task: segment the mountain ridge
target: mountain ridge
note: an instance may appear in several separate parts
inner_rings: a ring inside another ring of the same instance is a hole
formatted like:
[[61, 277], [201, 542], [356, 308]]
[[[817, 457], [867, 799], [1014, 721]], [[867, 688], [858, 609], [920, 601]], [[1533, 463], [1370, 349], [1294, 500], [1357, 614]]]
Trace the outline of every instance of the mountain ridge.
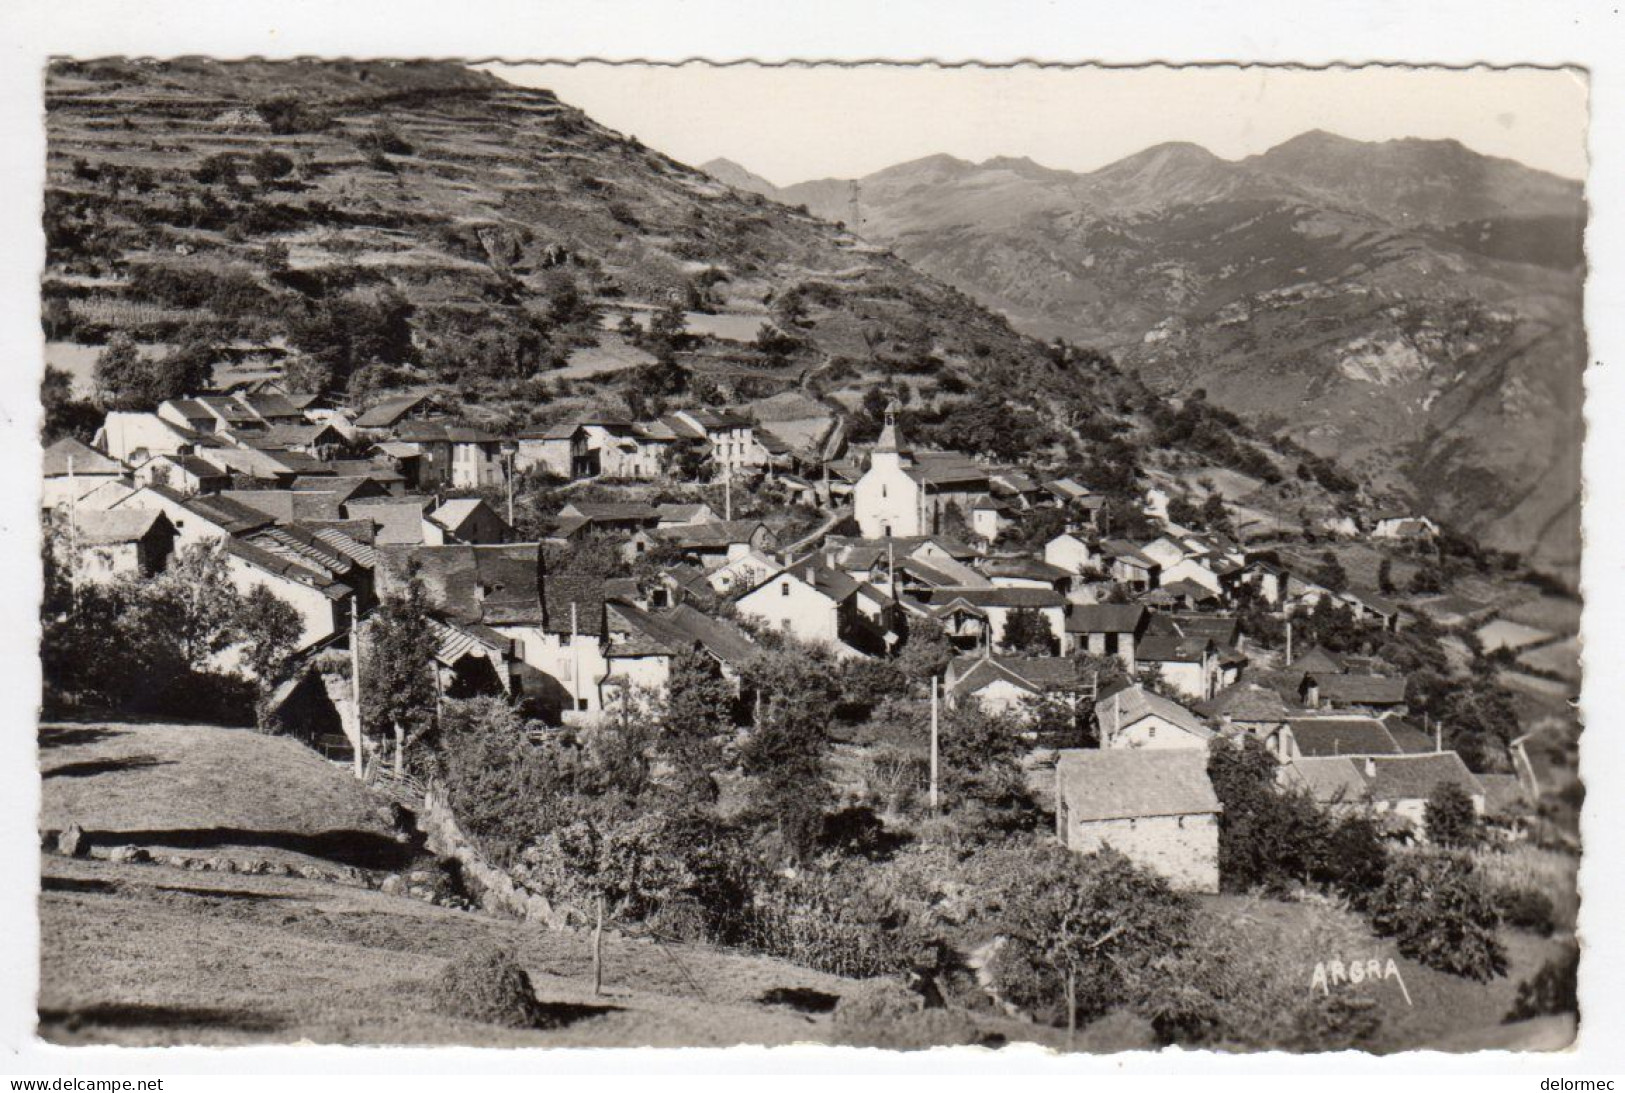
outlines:
[[1584, 343], [1580, 317], [1585, 210], [1583, 184], [1474, 151], [1457, 141], [1408, 138], [1369, 143], [1315, 129], [1241, 160], [1226, 160], [1189, 141], [1158, 144], [1085, 174], [1049, 169], [1017, 175], [1000, 157], [944, 175], [903, 164], [859, 179], [794, 185], [767, 195], [841, 222], [1006, 315], [1024, 332], [1109, 350], [1154, 388], [1171, 395], [1204, 390], [1218, 403], [1321, 454], [1345, 458], [1371, 480], [1506, 547], [1567, 567], [1578, 559], [1578, 448]]

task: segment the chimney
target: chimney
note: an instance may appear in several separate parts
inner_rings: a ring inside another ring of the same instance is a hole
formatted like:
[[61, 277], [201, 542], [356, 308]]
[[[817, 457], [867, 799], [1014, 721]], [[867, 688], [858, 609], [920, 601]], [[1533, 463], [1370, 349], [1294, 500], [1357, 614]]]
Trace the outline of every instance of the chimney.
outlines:
[[1318, 683], [1311, 677], [1306, 681], [1305, 690], [1305, 705], [1312, 709], [1320, 709], [1320, 691]]
[[815, 584], [816, 572], [816, 564], [809, 563], [805, 570], [805, 581], [810, 584]]
[[1373, 757], [1367, 756], [1364, 761], [1364, 773], [1367, 778], [1374, 778], [1376, 774], [1376, 763]]

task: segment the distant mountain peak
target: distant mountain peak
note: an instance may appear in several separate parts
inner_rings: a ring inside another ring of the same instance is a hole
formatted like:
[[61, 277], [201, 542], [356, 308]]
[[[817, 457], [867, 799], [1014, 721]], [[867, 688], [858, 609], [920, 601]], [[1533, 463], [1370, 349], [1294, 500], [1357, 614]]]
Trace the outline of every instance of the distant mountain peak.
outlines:
[[714, 178], [735, 189], [758, 194], [776, 199], [778, 195], [778, 188], [760, 176], [734, 161], [723, 157], [718, 157], [701, 164], [699, 169]]

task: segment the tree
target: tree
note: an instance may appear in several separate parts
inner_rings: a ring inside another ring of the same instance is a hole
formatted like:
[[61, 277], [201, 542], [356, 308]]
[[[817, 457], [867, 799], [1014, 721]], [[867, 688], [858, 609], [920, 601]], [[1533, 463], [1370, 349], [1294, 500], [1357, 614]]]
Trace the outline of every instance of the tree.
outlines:
[[791, 647], [760, 654], [747, 670], [748, 682], [758, 698], [756, 719], [741, 753], [743, 769], [756, 779], [752, 797], [758, 812], [776, 826], [785, 856], [800, 862], [812, 851], [822, 827], [824, 813], [833, 798], [827, 766], [830, 716], [838, 696], [830, 664], [805, 649]]
[[433, 727], [438, 694], [432, 661], [437, 642], [429, 620], [427, 594], [421, 579], [413, 570], [402, 593], [384, 598], [354, 640], [362, 641], [363, 725], [374, 734], [388, 730], [394, 741], [394, 766], [397, 773], [405, 773], [408, 745], [424, 737]]
[[673, 768], [679, 796], [696, 804], [714, 804], [718, 791], [714, 776], [723, 764], [718, 738], [732, 728], [731, 711], [735, 698], [731, 685], [724, 679], [714, 659], [698, 648], [689, 648], [673, 658], [658, 748]]
[[119, 331], [111, 336], [103, 350], [97, 356], [93, 370], [94, 384], [100, 404], [107, 409], [150, 409], [155, 404], [150, 395], [150, 371], [129, 334]]
[[256, 586], [243, 596], [233, 623], [233, 635], [242, 651], [242, 660], [264, 693], [280, 679], [303, 632], [303, 625], [297, 611], [285, 601], [277, 597], [264, 586]]
[[1113, 850], [1083, 855], [1055, 846], [1041, 846], [1010, 853], [1001, 863], [989, 896], [984, 896], [977, 912], [1005, 940], [988, 968], [1002, 996], [1027, 1009], [1064, 1018], [1070, 1047], [1080, 1021], [1099, 1016], [1121, 1005], [1139, 1000], [1159, 963], [1182, 948], [1191, 927], [1190, 901], [1171, 891], [1164, 879], [1139, 869]]
[[1347, 589], [1349, 580], [1347, 572], [1334, 552], [1328, 550], [1322, 553], [1313, 574], [1314, 581], [1332, 592], [1341, 592]]
[[1433, 969], [1483, 982], [1506, 973], [1506, 954], [1496, 934], [1501, 921], [1495, 902], [1467, 855], [1441, 852], [1395, 856], [1381, 886], [1372, 896], [1368, 915], [1377, 935], [1396, 938], [1399, 952]]
[[955, 650], [943, 626], [935, 619], [923, 616], [908, 618], [906, 639], [895, 662], [898, 669], [909, 681], [922, 682], [941, 676], [954, 656]]
[[87, 400], [77, 398], [73, 392], [73, 376], [65, 370], [47, 363], [41, 383], [40, 397], [44, 415], [41, 428], [42, 443], [47, 446], [64, 437], [70, 437], [87, 442], [91, 440], [102, 419], [95, 406]]
[[1391, 594], [1396, 591], [1392, 576], [1392, 568], [1391, 559], [1384, 557], [1379, 564], [1378, 575], [1378, 581], [1379, 591], [1385, 594]]
[[961, 815], [961, 828], [978, 835], [1031, 828], [1035, 822], [1034, 807], [1020, 762], [1026, 747], [1022, 737], [1023, 726], [1011, 715], [989, 713], [977, 702], [964, 702], [952, 707], [942, 719], [939, 734], [940, 777], [949, 807]]
[[1242, 736], [1239, 744], [1217, 737], [1210, 745], [1208, 773], [1217, 797], [1223, 805], [1219, 830], [1219, 872], [1225, 889], [1245, 892], [1257, 887], [1278, 892], [1315, 879], [1315, 864], [1322, 856], [1329, 828], [1327, 819], [1304, 794], [1283, 792], [1276, 783], [1277, 763], [1255, 736]]
[[1478, 817], [1471, 797], [1457, 783], [1440, 781], [1433, 789], [1425, 802], [1424, 824], [1429, 840], [1436, 845], [1451, 848], [1470, 847], [1478, 841], [1479, 831]]
[[1041, 609], [1029, 607], [1017, 607], [1007, 613], [1001, 639], [1001, 646], [1008, 651], [1035, 656], [1053, 656], [1058, 650], [1058, 641]]

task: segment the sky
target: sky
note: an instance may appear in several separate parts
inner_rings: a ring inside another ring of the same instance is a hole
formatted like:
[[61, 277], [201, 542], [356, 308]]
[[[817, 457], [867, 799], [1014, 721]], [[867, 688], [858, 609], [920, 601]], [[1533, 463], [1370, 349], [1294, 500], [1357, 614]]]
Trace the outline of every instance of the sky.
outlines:
[[1580, 71], [1390, 68], [1312, 70], [1259, 67], [1041, 68], [1030, 66], [1004, 69], [885, 65], [857, 67], [657, 66], [592, 63], [488, 66], [509, 82], [552, 90], [603, 124], [691, 165], [726, 157], [780, 186], [820, 178], [854, 178], [899, 163], [942, 152], [976, 162], [997, 156], [1026, 156], [1048, 167], [1087, 172], [1164, 141], [1192, 141], [1229, 160], [1259, 153], [1307, 130], [1322, 129], [1353, 139], [1454, 138], [1473, 149], [1578, 180], [1586, 177], [1587, 84]]

